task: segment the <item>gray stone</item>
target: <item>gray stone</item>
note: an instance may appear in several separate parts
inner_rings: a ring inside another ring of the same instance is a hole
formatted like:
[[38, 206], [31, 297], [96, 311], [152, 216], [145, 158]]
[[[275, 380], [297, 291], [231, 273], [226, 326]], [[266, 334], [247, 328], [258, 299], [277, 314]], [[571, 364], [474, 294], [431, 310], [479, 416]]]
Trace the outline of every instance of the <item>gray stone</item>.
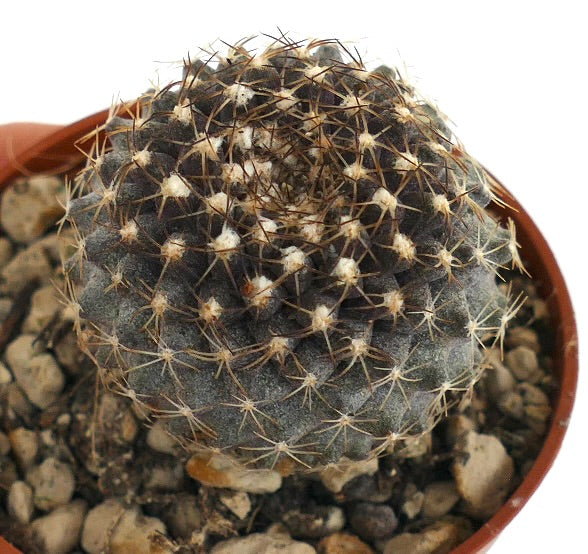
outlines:
[[376, 504], [361, 502], [354, 506], [350, 520], [351, 526], [354, 532], [362, 538], [369, 541], [382, 539], [389, 536], [394, 532], [398, 525], [398, 520], [393, 510], [390, 506], [383, 504]]

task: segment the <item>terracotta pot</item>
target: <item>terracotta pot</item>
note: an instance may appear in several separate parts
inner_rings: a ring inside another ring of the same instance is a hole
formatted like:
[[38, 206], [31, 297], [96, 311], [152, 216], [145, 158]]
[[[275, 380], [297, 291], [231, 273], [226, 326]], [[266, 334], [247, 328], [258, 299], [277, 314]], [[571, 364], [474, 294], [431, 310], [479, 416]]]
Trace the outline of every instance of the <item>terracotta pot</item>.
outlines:
[[[496, 514], [465, 542], [454, 550], [454, 554], [485, 553], [497, 537], [523, 507], [537, 488], [552, 465], [561, 445], [571, 413], [576, 391], [578, 371], [577, 331], [571, 301], [564, 280], [554, 257], [545, 240], [532, 220], [516, 200], [505, 190], [505, 196], [508, 203], [513, 209], [496, 208], [495, 212], [501, 217], [514, 219], [517, 227], [517, 236], [527, 268], [535, 280], [541, 295], [547, 302], [555, 329], [555, 346], [553, 354], [555, 373], [559, 387], [552, 401], [554, 409], [551, 424], [542, 449], [525, 479]], [[13, 178], [23, 174], [52, 171], [56, 173], [75, 169], [85, 158], [81, 150], [89, 151], [93, 144], [94, 132], [106, 119], [109, 111], [103, 111], [57, 130], [15, 157], [6, 165], [0, 167], [0, 190], [7, 186]], [[0, 537], [0, 554], [20, 552]], [[90, 134], [84, 142], [73, 145], [76, 141]]]

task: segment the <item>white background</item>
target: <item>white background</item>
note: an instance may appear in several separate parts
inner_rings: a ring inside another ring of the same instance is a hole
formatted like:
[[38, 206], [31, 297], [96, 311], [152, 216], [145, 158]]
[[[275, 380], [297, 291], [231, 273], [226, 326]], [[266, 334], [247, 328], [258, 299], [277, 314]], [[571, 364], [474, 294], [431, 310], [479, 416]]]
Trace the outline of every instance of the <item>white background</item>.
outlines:
[[[536, 222], [556, 254], [574, 301], [582, 345], [586, 337], [588, 300], [586, 278], [580, 266], [586, 264], [587, 217], [588, 109], [586, 18], [581, 12], [582, 1], [534, 2], [499, 1], [473, 2], [430, 1], [376, 2], [365, 0], [337, 1], [243, 0], [234, 4], [220, 0], [205, 2], [113, 2], [109, 0], [90, 2], [32, 2], [11, 0], [3, 6], [0, 39], [0, 123], [22, 120], [67, 123], [109, 106], [112, 98], [131, 99], [146, 89], [158, 71], [162, 84], [180, 74], [169, 70], [174, 62], [217, 39], [233, 42], [252, 34], [290, 31], [293, 38], [318, 37], [354, 41], [368, 67], [403, 64], [421, 91], [434, 99], [456, 124], [457, 134], [471, 152], [516, 195]], [[575, 411], [560, 455], [544, 483], [490, 551], [494, 554], [588, 552], [585, 540], [587, 487], [586, 444], [588, 417], [588, 389], [585, 375], [581, 380]]]

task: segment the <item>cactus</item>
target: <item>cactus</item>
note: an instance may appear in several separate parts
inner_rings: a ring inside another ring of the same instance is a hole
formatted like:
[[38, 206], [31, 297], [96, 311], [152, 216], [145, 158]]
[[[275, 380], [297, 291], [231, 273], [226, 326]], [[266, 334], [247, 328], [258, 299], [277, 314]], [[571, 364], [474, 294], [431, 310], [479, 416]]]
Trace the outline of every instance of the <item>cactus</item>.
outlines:
[[93, 359], [105, 384], [129, 398], [148, 420], [164, 419], [171, 434], [191, 447], [221, 450], [257, 468], [289, 461], [304, 469], [341, 460], [374, 457], [430, 430], [451, 405], [468, 395], [484, 368], [484, 347], [501, 341], [506, 325], [521, 304], [497, 285], [500, 270], [521, 265], [512, 221], [504, 229], [485, 208], [499, 199], [495, 182], [455, 139], [442, 114], [389, 67], [369, 71], [339, 43], [332, 41], [293, 42], [282, 37], [257, 55], [238, 44], [216, 63], [187, 60], [181, 81], [145, 93], [128, 116], [112, 115], [104, 126], [108, 141], [100, 142], [71, 187], [62, 224], [69, 220], [74, 232], [74, 252], [64, 265], [69, 306], [73, 311], [80, 344]]

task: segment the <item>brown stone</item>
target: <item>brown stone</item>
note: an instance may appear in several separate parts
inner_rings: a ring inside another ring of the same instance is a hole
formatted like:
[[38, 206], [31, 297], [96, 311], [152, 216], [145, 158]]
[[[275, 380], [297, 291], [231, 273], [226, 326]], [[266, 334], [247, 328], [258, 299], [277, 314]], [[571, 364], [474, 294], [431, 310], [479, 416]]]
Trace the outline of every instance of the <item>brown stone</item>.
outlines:
[[356, 536], [348, 533], [338, 532], [323, 538], [318, 544], [318, 554], [374, 554], [374, 550], [364, 542]]

